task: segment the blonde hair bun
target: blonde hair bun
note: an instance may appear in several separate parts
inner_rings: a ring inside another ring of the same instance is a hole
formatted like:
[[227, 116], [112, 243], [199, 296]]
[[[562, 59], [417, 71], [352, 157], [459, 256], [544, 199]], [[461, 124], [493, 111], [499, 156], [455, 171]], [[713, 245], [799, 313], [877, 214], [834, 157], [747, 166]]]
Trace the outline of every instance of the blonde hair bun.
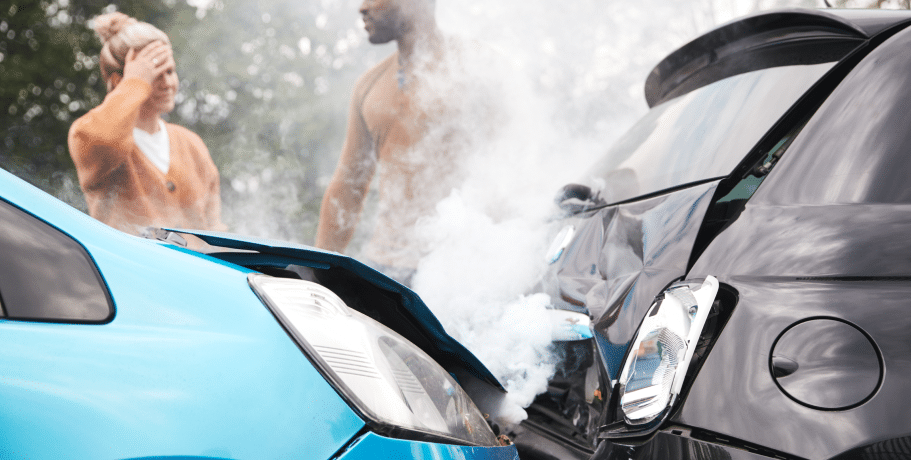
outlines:
[[121, 12], [114, 12], [98, 16], [94, 20], [94, 29], [103, 44], [116, 35], [127, 26], [139, 22], [135, 19]]
[[151, 42], [160, 41], [170, 45], [170, 40], [164, 32], [149, 23], [139, 21], [121, 12], [115, 12], [96, 16], [93, 21], [94, 30], [103, 44], [99, 57], [99, 65], [103, 79], [107, 82], [113, 73], [122, 73], [127, 55], [130, 49], [140, 50]]

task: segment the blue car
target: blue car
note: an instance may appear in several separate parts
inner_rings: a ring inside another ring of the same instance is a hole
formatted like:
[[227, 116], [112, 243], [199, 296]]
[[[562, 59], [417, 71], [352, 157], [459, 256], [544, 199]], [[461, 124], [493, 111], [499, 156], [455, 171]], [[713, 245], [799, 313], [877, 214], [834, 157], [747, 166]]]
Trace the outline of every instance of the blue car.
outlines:
[[0, 386], [0, 458], [185, 459], [372, 459], [377, 458], [518, 459], [516, 448], [501, 440], [462, 387], [469, 381], [502, 391], [494, 376], [471, 354], [447, 334], [415, 293], [348, 257], [304, 246], [211, 233], [194, 233], [208, 244], [205, 251], [189, 250], [181, 233], [156, 228], [146, 240], [111, 229], [6, 172], [0, 172]]

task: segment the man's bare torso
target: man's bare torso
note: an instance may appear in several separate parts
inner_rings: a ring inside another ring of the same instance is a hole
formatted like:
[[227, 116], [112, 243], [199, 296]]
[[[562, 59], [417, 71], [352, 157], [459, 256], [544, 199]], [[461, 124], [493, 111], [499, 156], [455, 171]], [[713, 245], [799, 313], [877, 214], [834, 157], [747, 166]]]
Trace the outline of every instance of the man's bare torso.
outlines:
[[421, 79], [427, 77], [426, 72], [419, 76], [399, 74], [398, 53], [395, 53], [366, 74], [357, 90], [361, 95], [360, 109], [363, 122], [373, 141], [377, 163], [379, 198], [377, 221], [365, 254], [368, 258], [385, 265], [414, 268], [421, 255], [414, 227], [420, 218], [432, 214], [435, 205], [450, 193], [460, 175], [453, 157], [457, 148], [452, 143], [456, 129], [447, 115], [443, 100], [452, 95], [434, 95], [423, 90]]

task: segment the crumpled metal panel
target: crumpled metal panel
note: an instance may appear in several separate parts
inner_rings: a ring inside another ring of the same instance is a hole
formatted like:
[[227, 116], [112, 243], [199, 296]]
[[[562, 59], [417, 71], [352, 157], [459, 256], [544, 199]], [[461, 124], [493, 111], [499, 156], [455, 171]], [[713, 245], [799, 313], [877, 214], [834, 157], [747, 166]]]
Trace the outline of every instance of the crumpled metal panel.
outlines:
[[611, 379], [616, 379], [623, 356], [653, 299], [670, 283], [684, 276], [695, 239], [718, 183], [714, 181], [649, 199], [603, 208], [581, 223], [577, 235], [558, 270], [560, 297], [567, 301], [580, 300], [589, 311], [594, 321], [595, 337]]
[[[503, 386], [477, 357], [447, 333], [441, 324], [417, 294], [383, 274], [352, 258], [341, 254], [313, 247], [282, 241], [217, 232], [177, 229], [164, 229], [170, 231], [194, 235], [214, 246], [252, 251], [268, 256], [286, 257], [291, 262], [309, 267], [323, 268], [338, 267], [355, 274], [375, 286], [398, 296], [401, 300], [400, 306], [405, 312], [388, 312], [390, 318], [398, 318], [404, 321], [416, 321], [421, 330], [430, 339], [431, 348], [423, 350], [445, 368], [457, 367], [501, 390]], [[385, 324], [392, 329], [397, 330], [397, 324]]]

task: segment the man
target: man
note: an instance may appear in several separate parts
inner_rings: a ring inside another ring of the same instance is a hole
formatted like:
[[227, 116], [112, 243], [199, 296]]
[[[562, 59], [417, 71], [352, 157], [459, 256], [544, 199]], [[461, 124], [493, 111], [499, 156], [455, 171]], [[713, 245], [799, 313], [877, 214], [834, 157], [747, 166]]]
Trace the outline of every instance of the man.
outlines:
[[436, 26], [433, 0], [365, 0], [360, 9], [371, 44], [381, 44], [396, 41], [397, 51], [362, 76], [356, 84], [350, 106], [346, 138], [337, 168], [323, 198], [316, 240], [316, 247], [342, 252], [352, 239], [373, 175], [378, 174], [379, 199], [376, 225], [364, 256], [380, 270], [405, 284], [409, 283], [422, 253], [413, 228], [418, 219], [431, 213], [435, 204], [451, 192], [459, 176], [455, 159], [460, 129], [453, 125], [452, 105], [448, 100], [454, 94], [431, 84], [448, 73], [446, 64], [456, 53]]

